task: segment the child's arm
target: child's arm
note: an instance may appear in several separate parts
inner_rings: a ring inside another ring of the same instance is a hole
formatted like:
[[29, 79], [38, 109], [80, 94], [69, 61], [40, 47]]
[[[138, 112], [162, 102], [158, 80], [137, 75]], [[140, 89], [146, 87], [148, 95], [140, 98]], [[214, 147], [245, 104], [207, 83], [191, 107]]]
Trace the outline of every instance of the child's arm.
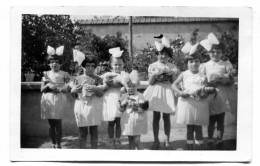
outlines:
[[189, 94], [182, 91], [178, 88], [178, 86], [183, 80], [183, 74], [180, 74], [178, 78], [176, 79], [172, 85], [172, 89], [180, 96], [184, 98], [189, 97]]

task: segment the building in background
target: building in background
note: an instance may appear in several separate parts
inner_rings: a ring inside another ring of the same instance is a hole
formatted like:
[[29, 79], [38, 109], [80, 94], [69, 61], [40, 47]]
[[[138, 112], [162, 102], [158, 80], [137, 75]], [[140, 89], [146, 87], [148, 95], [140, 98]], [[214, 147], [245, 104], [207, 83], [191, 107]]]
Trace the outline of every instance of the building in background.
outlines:
[[[199, 29], [199, 36], [201, 39], [206, 37], [207, 34], [211, 32], [215, 33], [218, 37], [222, 33], [228, 31], [233, 33], [236, 39], [238, 38], [239, 26], [239, 22], [238, 18], [224, 18], [188, 17], [133, 17], [133, 45], [136, 49], [140, 49], [144, 47], [148, 44], [153, 45], [155, 39], [153, 38], [155, 35], [164, 34], [167, 38], [171, 39], [175, 39], [179, 34], [183, 36], [187, 42], [190, 40], [191, 34], [195, 29]], [[128, 27], [129, 19], [126, 17], [118, 17], [110, 18], [104, 16], [104, 17], [82, 20], [78, 20], [80, 27], [86, 29], [91, 28], [96, 35], [103, 37], [108, 34], [115, 35], [118, 31], [122, 32], [122, 33], [125, 38], [129, 38], [129, 25]]]

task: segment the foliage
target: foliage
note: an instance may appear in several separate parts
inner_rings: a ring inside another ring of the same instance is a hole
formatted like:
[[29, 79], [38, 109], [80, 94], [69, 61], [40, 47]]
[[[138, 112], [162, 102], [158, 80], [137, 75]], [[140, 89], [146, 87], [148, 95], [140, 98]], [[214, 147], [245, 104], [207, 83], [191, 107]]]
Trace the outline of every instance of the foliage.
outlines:
[[133, 61], [134, 66], [137, 67], [139, 72], [147, 72], [145, 73], [149, 72], [147, 71], [150, 64], [156, 61], [157, 60], [157, 56], [155, 51], [155, 47], [153, 47], [147, 43], [147, 47], [144, 48], [135, 53], [136, 55]]
[[69, 15], [41, 15], [43, 16], [23, 14], [22, 17], [22, 73], [35, 72], [36, 75], [35, 80], [37, 81], [41, 80], [42, 75], [43, 71], [48, 70], [49, 67], [46, 61], [47, 55], [46, 51], [48, 45], [55, 48], [59, 46], [64, 45], [65, 50], [63, 56], [62, 55], [63, 63], [61, 69], [70, 73], [73, 72], [71, 66], [70, 67], [72, 56], [71, 49], [75, 43], [75, 38], [73, 33], [74, 25], [71, 20]]
[[131, 65], [129, 57], [129, 53], [127, 49], [128, 43], [128, 41], [122, 37], [122, 33], [117, 31], [116, 35], [107, 35], [103, 38], [94, 34], [92, 29], [85, 29], [78, 27], [77, 28], [74, 32], [76, 35], [76, 40], [77, 46], [76, 44], [77, 49], [83, 52], [83, 53], [89, 50], [93, 52], [98, 58], [100, 62], [103, 62], [111, 60], [110, 59], [109, 49], [112, 48], [116, 47], [120, 47], [120, 49], [124, 51], [122, 55], [126, 63], [126, 69], [127, 71], [131, 70]]

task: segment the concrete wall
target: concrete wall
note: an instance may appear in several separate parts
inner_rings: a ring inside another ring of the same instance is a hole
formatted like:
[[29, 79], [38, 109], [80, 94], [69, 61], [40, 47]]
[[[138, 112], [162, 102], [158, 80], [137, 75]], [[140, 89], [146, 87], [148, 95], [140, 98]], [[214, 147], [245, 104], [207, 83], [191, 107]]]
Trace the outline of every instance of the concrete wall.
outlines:
[[[190, 35], [195, 29], [199, 29], [199, 37], [204, 39], [208, 33], [212, 32], [219, 36], [219, 32], [229, 31], [233, 31], [238, 39], [238, 22], [198, 22], [196, 23], [167, 23], [169, 24], [164, 23], [160, 24], [161, 23], [155, 24], [133, 24], [133, 46], [139, 49], [146, 46], [146, 42], [154, 46], [154, 35], [164, 34], [167, 38], [171, 39], [175, 39], [179, 33], [180, 34], [183, 35], [187, 41], [190, 40]], [[99, 36], [103, 37], [108, 34], [115, 35], [118, 31], [122, 32], [124, 38], [129, 38], [129, 29], [128, 24], [120, 24], [118, 25], [82, 25], [83, 28], [92, 28], [94, 33]]]

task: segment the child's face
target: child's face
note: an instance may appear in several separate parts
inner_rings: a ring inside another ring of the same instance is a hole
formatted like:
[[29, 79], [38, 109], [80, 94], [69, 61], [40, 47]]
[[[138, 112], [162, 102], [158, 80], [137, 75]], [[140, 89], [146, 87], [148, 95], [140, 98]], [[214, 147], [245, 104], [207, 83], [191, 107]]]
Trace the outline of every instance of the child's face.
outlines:
[[114, 72], [119, 73], [123, 70], [124, 64], [123, 60], [119, 58], [113, 58], [112, 63], [111, 61], [111, 65], [112, 67]]
[[196, 73], [197, 72], [198, 72], [200, 64], [200, 61], [197, 59], [193, 59], [195, 60], [189, 60], [188, 63], [188, 69], [191, 71]]
[[130, 95], [134, 95], [137, 91], [137, 85], [135, 83], [129, 82], [128, 81], [126, 88], [128, 94]]
[[209, 53], [211, 60], [217, 62], [221, 59], [222, 55], [222, 50], [220, 49], [213, 49], [209, 51]]
[[84, 72], [86, 75], [91, 74], [93, 74], [95, 69], [96, 65], [95, 63], [86, 63], [85, 68], [83, 68]]
[[162, 53], [159, 52], [158, 59], [161, 63], [167, 63], [170, 58], [168, 54], [164, 52]]
[[49, 65], [51, 69], [51, 70], [55, 71], [59, 71], [60, 69], [60, 64], [59, 60], [50, 60], [49, 63], [50, 61]]

